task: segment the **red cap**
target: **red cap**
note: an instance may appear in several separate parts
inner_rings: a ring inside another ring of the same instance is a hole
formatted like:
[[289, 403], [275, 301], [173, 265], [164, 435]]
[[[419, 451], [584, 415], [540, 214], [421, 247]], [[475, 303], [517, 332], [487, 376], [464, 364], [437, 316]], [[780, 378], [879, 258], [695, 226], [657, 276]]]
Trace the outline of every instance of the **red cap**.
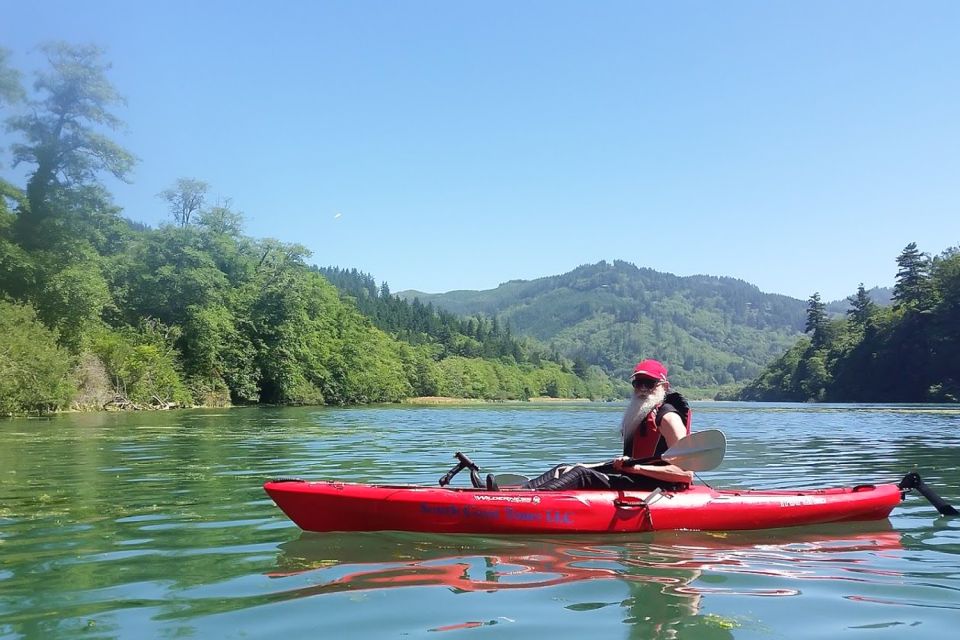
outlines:
[[639, 376], [643, 376], [665, 382], [667, 381], [667, 369], [663, 364], [656, 360], [648, 359], [640, 362], [635, 366], [634, 371], [630, 379], [632, 380]]

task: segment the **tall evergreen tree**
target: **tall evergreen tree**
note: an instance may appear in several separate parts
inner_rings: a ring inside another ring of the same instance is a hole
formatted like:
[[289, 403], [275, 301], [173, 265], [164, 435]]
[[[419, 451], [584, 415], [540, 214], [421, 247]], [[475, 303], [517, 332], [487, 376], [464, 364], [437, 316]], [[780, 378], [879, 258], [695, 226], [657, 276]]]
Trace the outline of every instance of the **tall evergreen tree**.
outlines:
[[847, 312], [848, 318], [854, 323], [862, 327], [866, 325], [875, 311], [876, 306], [865, 289], [862, 281], [859, 285], [856, 295], [848, 297], [851, 307]]
[[826, 305], [822, 301], [818, 292], [814, 292], [808, 300], [807, 317], [805, 328], [805, 332], [811, 333], [813, 344], [819, 346], [822, 342], [824, 329], [827, 323], [826, 310]]
[[917, 249], [916, 243], [911, 242], [901, 252], [896, 261], [899, 268], [897, 273], [893, 296], [896, 308], [905, 308], [917, 310], [924, 310], [929, 306], [930, 298], [930, 266], [928, 256]]

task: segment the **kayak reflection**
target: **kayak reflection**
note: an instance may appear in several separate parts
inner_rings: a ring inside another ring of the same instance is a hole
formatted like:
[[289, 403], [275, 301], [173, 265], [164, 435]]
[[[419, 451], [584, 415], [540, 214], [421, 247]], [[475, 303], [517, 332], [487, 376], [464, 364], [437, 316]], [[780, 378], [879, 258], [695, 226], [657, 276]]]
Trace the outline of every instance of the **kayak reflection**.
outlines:
[[[706, 632], [708, 637], [724, 637], [737, 623], [700, 615], [702, 599], [713, 594], [760, 596], [787, 596], [797, 594], [797, 587], [775, 586], [798, 579], [863, 580], [876, 553], [895, 553], [901, 549], [901, 537], [886, 521], [806, 528], [724, 534], [675, 531], [619, 536], [545, 537], [529, 539], [431, 535], [394, 532], [336, 534], [301, 533], [297, 539], [281, 544], [277, 568], [268, 576], [292, 582], [283, 592], [288, 599], [342, 592], [409, 587], [442, 587], [458, 593], [547, 588], [578, 581], [615, 580], [626, 585], [626, 597], [620, 602], [570, 604], [572, 609], [616, 605], [623, 610], [624, 622], [635, 627], [640, 637], [649, 635], [651, 628]], [[738, 586], [744, 581], [722, 579], [732, 574], [766, 577], [763, 588]]]

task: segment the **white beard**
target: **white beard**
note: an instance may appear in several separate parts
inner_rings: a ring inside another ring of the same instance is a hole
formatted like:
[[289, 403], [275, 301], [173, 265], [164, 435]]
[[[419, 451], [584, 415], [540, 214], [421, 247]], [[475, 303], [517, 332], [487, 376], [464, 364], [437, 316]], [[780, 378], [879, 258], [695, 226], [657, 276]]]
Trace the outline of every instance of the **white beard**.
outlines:
[[653, 409], [664, 401], [666, 394], [666, 389], [664, 385], [658, 385], [654, 391], [643, 395], [635, 393], [624, 414], [621, 425], [621, 434], [624, 442], [631, 437], [642, 422]]

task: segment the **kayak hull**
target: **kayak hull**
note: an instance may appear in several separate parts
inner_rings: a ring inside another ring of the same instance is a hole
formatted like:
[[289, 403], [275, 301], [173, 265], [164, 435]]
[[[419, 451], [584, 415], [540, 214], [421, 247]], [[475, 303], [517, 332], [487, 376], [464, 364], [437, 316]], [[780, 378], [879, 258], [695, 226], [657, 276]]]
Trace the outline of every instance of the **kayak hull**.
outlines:
[[895, 484], [865, 485], [848, 488], [788, 490], [718, 490], [696, 485], [682, 491], [667, 491], [655, 496], [646, 491], [611, 491], [583, 490], [548, 492], [512, 489], [498, 491], [414, 486], [384, 486], [322, 481], [312, 482], [283, 480], [265, 483], [264, 489], [274, 501], [302, 530], [319, 532], [396, 530], [442, 533], [515, 534], [625, 533], [664, 530], [750, 530], [840, 522], [885, 519], [902, 500], [902, 490]]

